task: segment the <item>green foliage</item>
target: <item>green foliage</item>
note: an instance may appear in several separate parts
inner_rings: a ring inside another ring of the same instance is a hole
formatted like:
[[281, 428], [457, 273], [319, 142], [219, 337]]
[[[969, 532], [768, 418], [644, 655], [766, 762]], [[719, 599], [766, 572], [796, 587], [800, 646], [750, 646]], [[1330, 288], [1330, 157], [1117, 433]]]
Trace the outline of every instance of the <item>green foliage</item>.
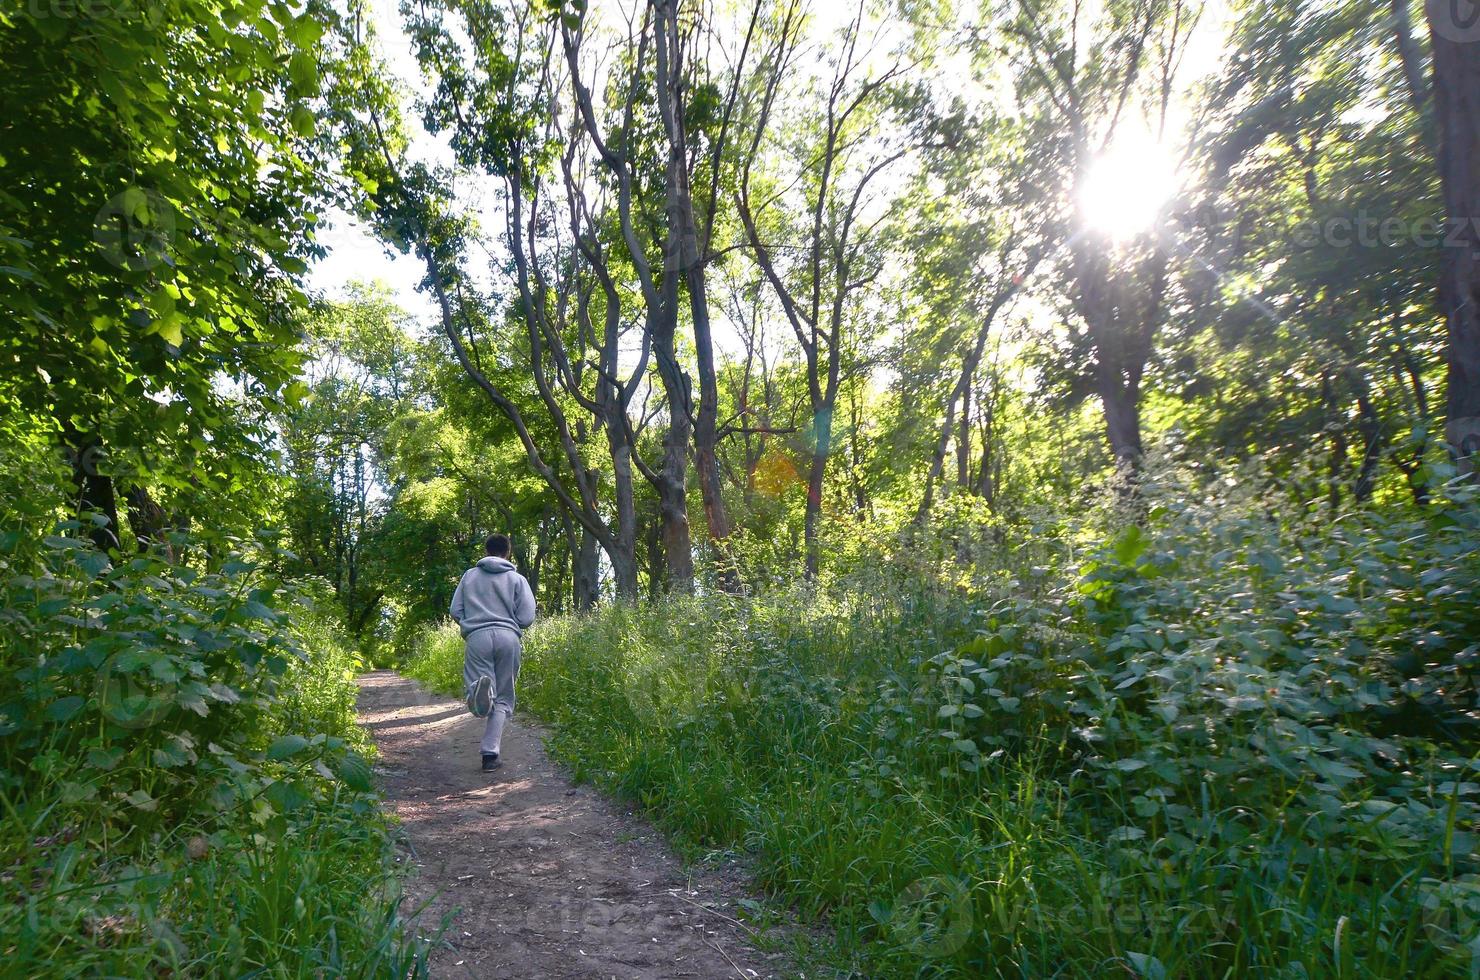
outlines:
[[[577, 773], [638, 800], [690, 847], [747, 847], [763, 884], [809, 915], [827, 915], [858, 970], [870, 976], [1097, 975], [1108, 967], [1147, 977], [1299, 972], [1304, 976], [1439, 975], [1473, 969], [1480, 779], [1475, 732], [1476, 510], [1459, 498], [1440, 512], [1331, 524], [1271, 517], [1255, 475], [1202, 476], [1162, 467], [1146, 479], [1139, 521], [1114, 509], [1027, 533], [1000, 528], [997, 538], [962, 523], [939, 549], [927, 538], [840, 575], [825, 591], [781, 591], [751, 600], [711, 596], [545, 621], [529, 633], [520, 700], [555, 726], [552, 747]], [[446, 630], [424, 638], [412, 671], [449, 689], [460, 683], [461, 644]]]
[[438, 625], [424, 625], [416, 634], [411, 643], [410, 655], [402, 672], [432, 689], [451, 694], [463, 695], [462, 676], [465, 646], [457, 625], [449, 621]]
[[314, 113], [327, 12], [323, 6], [217, 0], [153, 0], [149, 3], [31, 4], [0, 14], [0, 57], [9, 69], [0, 85], [0, 112], [6, 136], [0, 155], [0, 307], [9, 326], [0, 344], [0, 384], [33, 410], [49, 415], [62, 438], [78, 450], [98, 442], [112, 452], [108, 472], [179, 487], [231, 489], [231, 473], [255, 449], [249, 407], [278, 398], [297, 370], [295, 311], [305, 303], [296, 283], [319, 248], [314, 239], [328, 133], [315, 136]]
[[261, 571], [263, 543], [249, 543], [208, 572], [145, 555], [113, 563], [81, 539], [59, 532], [36, 547], [9, 534], [0, 553], [0, 804], [0, 870], [13, 897], [0, 918], [0, 946], [22, 974], [62, 961], [78, 972], [117, 975], [265, 970], [275, 975], [404, 975], [419, 968], [400, 935], [385, 823], [371, 790], [367, 740], [354, 723], [353, 656], [332, 628], [301, 606], [296, 626], [285, 613], [297, 597]]

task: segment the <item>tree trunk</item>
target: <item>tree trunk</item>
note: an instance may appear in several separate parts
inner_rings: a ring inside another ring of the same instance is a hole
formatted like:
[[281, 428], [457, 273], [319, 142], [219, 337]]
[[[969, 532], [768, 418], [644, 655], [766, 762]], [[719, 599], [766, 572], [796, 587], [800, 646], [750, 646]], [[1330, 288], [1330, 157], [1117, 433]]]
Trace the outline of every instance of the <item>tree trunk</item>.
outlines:
[[922, 498], [916, 514], [916, 523], [923, 526], [927, 520], [934, 501], [934, 487], [937, 479], [942, 475], [945, 455], [954, 423], [957, 394], [958, 388], [947, 401], [945, 415], [931, 460], [931, 464], [926, 476], [926, 484]]
[[863, 424], [856, 386], [850, 393], [850, 421], [849, 434], [851, 479], [853, 483], [855, 516], [860, 522], [870, 514], [870, 503], [863, 472], [863, 451], [860, 436]]
[[1409, 14], [1410, 0], [1391, 0], [1393, 15], [1392, 20], [1396, 44], [1411, 102], [1421, 119], [1426, 141], [1430, 137], [1428, 117], [1429, 93], [1421, 68], [1422, 57], [1413, 40]]
[[618, 596], [625, 601], [635, 601], [637, 594], [637, 567], [635, 549], [627, 548], [608, 554], [613, 566], [613, 574]]
[[647, 531], [645, 537], [648, 563], [649, 597], [655, 600], [666, 592], [665, 571], [661, 536], [662, 522], [655, 518], [647, 523]]
[[1328, 457], [1327, 500], [1329, 511], [1334, 517], [1340, 506], [1344, 479], [1347, 466], [1348, 449], [1343, 421], [1340, 417], [1330, 376], [1323, 372], [1321, 383], [1322, 400], [1328, 412], [1326, 427], [1331, 443]]
[[1118, 469], [1134, 471], [1143, 453], [1141, 435], [1138, 386], [1124, 381], [1110, 372], [1101, 371], [1099, 381], [1099, 392], [1105, 416], [1108, 441]]
[[1425, 507], [1429, 500], [1429, 491], [1424, 470], [1430, 442], [1429, 425], [1431, 419], [1427, 387], [1421, 366], [1409, 347], [1399, 314], [1393, 317], [1394, 338], [1391, 368], [1395, 385], [1405, 393], [1405, 398], [1411, 397], [1415, 413], [1420, 421], [1419, 432], [1412, 450], [1412, 458], [1406, 461], [1400, 453], [1393, 456], [1395, 463], [1406, 476], [1415, 506]]
[[529, 584], [531, 593], [536, 599], [537, 604], [540, 594], [539, 589], [542, 569], [548, 554], [548, 539], [543, 519], [539, 523], [538, 539], [529, 565], [524, 568], [524, 573]]
[[140, 551], [148, 551], [150, 545], [163, 545], [168, 553], [170, 548], [163, 536], [170, 527], [170, 518], [145, 487], [133, 486], [122, 495], [129, 504], [129, 527], [133, 532], [133, 538]]
[[962, 394], [962, 407], [958, 422], [956, 441], [957, 487], [962, 490], [969, 485], [969, 472], [971, 453], [971, 407], [972, 385], [969, 375]]
[[982, 429], [981, 433], [982, 449], [976, 487], [976, 492], [986, 503], [990, 509], [995, 511], [996, 481], [994, 477], [994, 469], [997, 463], [995, 451], [995, 435], [994, 428], [995, 416], [994, 393], [990, 392], [982, 399]]
[[599, 597], [599, 549], [596, 537], [589, 530], [581, 529], [580, 534], [579, 546], [572, 551], [573, 602], [575, 609], [580, 612], [590, 611], [594, 607]]
[[[1094, 378], [1105, 414], [1108, 443], [1118, 471], [1129, 479], [1135, 477], [1143, 452], [1138, 391], [1157, 331], [1166, 279], [1166, 254], [1158, 244], [1134, 264], [1114, 266], [1109, 253], [1088, 237], [1079, 237], [1072, 249], [1074, 278], [1076, 283], [1075, 306], [1086, 326], [1095, 361]], [[1135, 493], [1134, 481], [1121, 485], [1124, 492]]]
[[664, 442], [665, 454], [657, 488], [659, 499], [659, 515], [663, 550], [666, 560], [665, 578], [667, 591], [684, 594], [692, 592], [694, 574], [690, 528], [687, 513], [687, 487], [686, 482], [688, 435], [687, 425], [675, 420], [670, 426]]
[[807, 497], [804, 521], [805, 574], [807, 581], [816, 581], [820, 568], [820, 522], [822, 511], [822, 498], [827, 460], [831, 449], [833, 409], [832, 403], [825, 403], [815, 412], [813, 427], [814, 445], [810, 460]]
[[691, 392], [689, 380], [677, 360], [675, 338], [678, 315], [679, 290], [677, 270], [680, 245], [677, 230], [670, 226], [664, 246], [665, 268], [657, 309], [650, 309], [648, 325], [659, 374], [667, 399], [668, 425], [664, 440], [664, 455], [654, 483], [659, 499], [659, 510], [667, 569], [668, 586], [672, 591], [686, 594], [693, 591], [693, 566], [690, 528], [687, 512], [687, 481], [688, 459], [692, 431], [690, 422]]
[[677, 262], [665, 268], [665, 275], [683, 276], [692, 322], [699, 393], [693, 436], [695, 470], [698, 476], [709, 539], [716, 553], [719, 585], [727, 592], [738, 592], [741, 584], [726, 543], [733, 529], [724, 503], [718, 457], [718, 388], [710, 320], [705, 267], [708, 243], [700, 240], [690, 184], [688, 143], [684, 119], [686, 104], [682, 94], [684, 44], [678, 21], [676, 0], [654, 3], [658, 23], [655, 50], [657, 99], [668, 142], [667, 208], [671, 234], [676, 234], [672, 256]]
[[637, 527], [633, 480], [632, 447], [626, 437], [625, 426], [617, 433], [618, 426], [608, 423], [609, 445], [612, 457], [617, 524], [614, 544], [607, 552], [612, 565], [616, 591], [619, 598], [625, 601], [636, 601], [638, 590], [636, 555], [636, 541]]
[[1477, 472], [1476, 458], [1480, 453], [1480, 270], [1477, 266], [1477, 225], [1480, 221], [1480, 11], [1469, 8], [1469, 21], [1461, 22], [1458, 5], [1452, 0], [1427, 0], [1426, 9], [1432, 36], [1435, 116], [1438, 131], [1439, 167], [1448, 223], [1448, 235], [1441, 259], [1440, 297], [1447, 323], [1446, 359], [1447, 368], [1446, 438], [1461, 467], [1461, 472], [1474, 476]]
[[1360, 504], [1371, 500], [1375, 486], [1378, 468], [1381, 460], [1383, 444], [1381, 423], [1371, 396], [1371, 390], [1366, 378], [1354, 372], [1351, 380], [1355, 393], [1358, 409], [1357, 430], [1363, 442], [1362, 458], [1353, 492], [1355, 500]]
[[119, 547], [119, 519], [115, 491], [112, 478], [98, 470], [104, 454], [100, 438], [95, 434], [83, 434], [64, 424], [63, 433], [64, 444], [71, 467], [77, 514], [92, 513], [106, 517], [106, 524], [98, 526], [85, 519], [83, 523], [87, 534], [98, 549], [104, 552]]

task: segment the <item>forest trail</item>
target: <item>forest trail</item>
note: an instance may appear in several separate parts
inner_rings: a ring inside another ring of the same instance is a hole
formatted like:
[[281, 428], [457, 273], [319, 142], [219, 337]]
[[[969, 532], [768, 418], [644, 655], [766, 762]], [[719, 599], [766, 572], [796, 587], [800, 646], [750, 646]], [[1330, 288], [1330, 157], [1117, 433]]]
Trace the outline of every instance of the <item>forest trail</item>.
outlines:
[[388, 670], [360, 676], [359, 713], [382, 753], [377, 766], [387, 808], [400, 819], [415, 870], [407, 876], [402, 911], [408, 916], [429, 902], [417, 921], [422, 932], [433, 933], [449, 912], [453, 920], [430, 957], [432, 978], [620, 978], [776, 978], [783, 956], [758, 952], [748, 943], [750, 928], [738, 924], [734, 901], [745, 894], [736, 876], [688, 874], [654, 828], [587, 786], [576, 786], [546, 755], [539, 729], [521, 712], [504, 735], [504, 767], [493, 775], [480, 772], [477, 745], [482, 726], [460, 702], [427, 693], [415, 682]]

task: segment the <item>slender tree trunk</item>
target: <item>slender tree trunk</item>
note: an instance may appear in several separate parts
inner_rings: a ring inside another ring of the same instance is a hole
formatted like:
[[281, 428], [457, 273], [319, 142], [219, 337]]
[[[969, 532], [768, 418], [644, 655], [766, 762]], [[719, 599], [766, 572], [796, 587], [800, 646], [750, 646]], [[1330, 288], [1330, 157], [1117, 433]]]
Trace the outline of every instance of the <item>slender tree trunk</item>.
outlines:
[[1350, 376], [1350, 382], [1354, 390], [1358, 408], [1357, 431], [1363, 442], [1362, 457], [1353, 491], [1355, 501], [1364, 503], [1370, 500], [1374, 492], [1379, 465], [1382, 457], [1383, 443], [1381, 422], [1371, 395], [1371, 387], [1366, 378], [1354, 370]]
[[1327, 410], [1327, 429], [1330, 439], [1330, 448], [1328, 458], [1327, 491], [1327, 502], [1330, 513], [1334, 515], [1339, 510], [1342, 494], [1342, 488], [1348, 463], [1348, 448], [1343, 420], [1339, 416], [1334, 390], [1329, 374], [1323, 372], [1321, 382], [1322, 400]]
[[548, 539], [543, 519], [539, 522], [537, 543], [530, 562], [524, 570], [531, 592], [536, 598], [537, 603], [540, 595], [539, 588], [544, 563], [548, 555]]
[[[1104, 410], [1108, 442], [1118, 470], [1130, 478], [1137, 472], [1143, 453], [1139, 398], [1141, 378], [1156, 335], [1166, 277], [1166, 255], [1158, 246], [1133, 266], [1112, 267], [1110, 255], [1092, 241], [1084, 238], [1073, 247], [1074, 276], [1077, 284], [1076, 307], [1085, 323], [1094, 352], [1096, 388]], [[1135, 483], [1123, 484], [1123, 491], [1135, 493]]]
[[1414, 409], [1420, 421], [1420, 433], [1410, 462], [1405, 462], [1401, 456], [1395, 455], [1395, 461], [1406, 476], [1414, 502], [1418, 507], [1426, 506], [1431, 498], [1425, 475], [1425, 465], [1430, 444], [1429, 423], [1431, 419], [1427, 385], [1424, 379], [1422, 367], [1409, 346], [1399, 313], [1393, 317], [1394, 339], [1392, 369], [1395, 384], [1413, 399]]
[[956, 439], [957, 487], [963, 489], [969, 484], [969, 469], [971, 454], [971, 403], [972, 387], [971, 380], [968, 376], [967, 382], [962, 393], [962, 407], [958, 422], [958, 427]]
[[931, 464], [926, 477], [926, 484], [922, 498], [916, 514], [916, 523], [923, 526], [933, 505], [935, 484], [942, 474], [950, 435], [953, 430], [958, 389], [953, 391], [947, 403], [945, 415], [931, 460]]
[[[1476, 456], [1480, 454], [1480, 263], [1477, 259], [1477, 225], [1480, 221], [1480, 11], [1445, 0], [1427, 0], [1426, 8], [1432, 36], [1435, 117], [1438, 131], [1439, 167], [1448, 221], [1448, 233], [1441, 260], [1440, 296], [1447, 323], [1446, 361], [1447, 366], [1446, 438], [1464, 473], [1477, 474]], [[1469, 9], [1469, 21], [1461, 22], [1460, 9]]]
[[687, 475], [691, 428], [687, 412], [687, 379], [677, 365], [672, 344], [673, 333], [671, 325], [667, 330], [655, 332], [654, 345], [658, 352], [659, 372], [668, 398], [668, 426], [665, 434], [663, 459], [653, 482], [659, 499], [659, 517], [664, 554], [666, 559], [666, 583], [669, 590], [686, 594], [692, 591], [694, 576], [690, 527], [687, 510]]
[[850, 426], [849, 430], [850, 462], [854, 492], [855, 515], [861, 522], [869, 513], [869, 499], [862, 471], [863, 467], [863, 450], [860, 436], [863, 424], [856, 386], [851, 392], [850, 401]]
[[829, 402], [824, 402], [815, 413], [813, 433], [814, 445], [810, 460], [806, 506], [804, 520], [805, 574], [807, 581], [816, 580], [820, 567], [820, 527], [826, 466], [831, 447], [833, 431], [833, 405]]
[[996, 482], [994, 478], [994, 468], [996, 464], [994, 423], [995, 419], [995, 409], [993, 395], [989, 394], [982, 399], [982, 429], [981, 434], [982, 448], [976, 486], [976, 492], [987, 504], [990, 510], [995, 510], [995, 502]]
[[555, 614], [565, 613], [565, 602], [568, 594], [567, 589], [566, 576], [569, 564], [571, 538], [568, 531], [563, 537], [567, 554], [562, 555], [558, 550], [558, 543], [552, 545], [554, 560], [551, 566], [551, 575], [553, 580], [547, 591], [553, 607], [550, 611]]
[[1422, 72], [1422, 57], [1413, 39], [1409, 14], [1410, 0], [1391, 0], [1393, 29], [1400, 61], [1409, 93], [1410, 100], [1421, 119], [1426, 141], [1431, 138], [1428, 110], [1430, 97], [1427, 81]]

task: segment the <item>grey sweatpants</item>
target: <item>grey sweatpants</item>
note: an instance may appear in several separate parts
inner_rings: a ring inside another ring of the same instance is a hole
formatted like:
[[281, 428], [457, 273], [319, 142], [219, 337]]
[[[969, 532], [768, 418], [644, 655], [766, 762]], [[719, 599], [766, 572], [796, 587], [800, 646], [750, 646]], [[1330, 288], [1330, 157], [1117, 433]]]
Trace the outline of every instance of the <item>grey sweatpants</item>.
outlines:
[[488, 627], [469, 634], [465, 639], [465, 663], [464, 667], [465, 697], [470, 694], [481, 676], [489, 676], [493, 681], [494, 705], [487, 720], [480, 750], [485, 753], [499, 753], [503, 726], [514, 711], [516, 700], [515, 688], [521, 660], [522, 646], [520, 637], [513, 631], [499, 627]]

